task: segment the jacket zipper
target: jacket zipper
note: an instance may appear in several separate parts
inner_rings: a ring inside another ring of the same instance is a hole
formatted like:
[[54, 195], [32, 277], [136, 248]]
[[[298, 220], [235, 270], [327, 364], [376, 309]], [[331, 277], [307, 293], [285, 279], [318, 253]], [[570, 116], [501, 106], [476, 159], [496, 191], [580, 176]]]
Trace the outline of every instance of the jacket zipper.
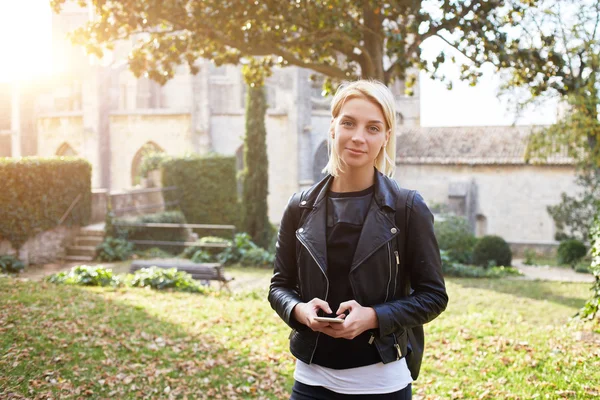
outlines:
[[394, 289], [392, 293], [392, 295], [395, 295], [397, 282], [399, 268], [400, 266], [400, 261], [399, 254], [398, 250], [395, 250], [394, 252], [396, 260], [396, 267], [394, 283]]
[[394, 337], [394, 343], [395, 341], [394, 347], [396, 348], [398, 356], [397, 355], [397, 360], [400, 360], [402, 357], [401, 350], [399, 345], [397, 341], [397, 339], [394, 333], [392, 333], [393, 339]]
[[[319, 267], [320, 270], [323, 274], [325, 278], [327, 283], [326, 288], [326, 293], [324, 301], [327, 301], [328, 294], [329, 288], [329, 281], [324, 269], [319, 263], [313, 253], [306, 244], [298, 233], [295, 234], [298, 239], [307, 250], [315, 262]], [[317, 332], [317, 336], [314, 349], [313, 350], [308, 364], [312, 363], [312, 360], [316, 351], [317, 345], [318, 345], [318, 341], [321, 332]]]
[[[392, 278], [392, 259], [390, 242], [388, 241], [387, 243], [389, 267], [390, 275], [387, 287], [384, 303], [388, 301], [389, 295], [389, 290]], [[370, 338], [368, 342], [370, 345], [374, 343], [375, 337], [372, 331]], [[397, 265], [399, 264], [398, 255], [398, 251], [393, 251], [396, 257]], [[392, 292], [392, 297], [395, 293], [396, 287], [396, 282], [394, 282], [394, 289]], [[396, 272], [395, 277], [397, 280], [398, 268], [396, 268]], [[399, 351], [399, 346], [397, 348]], [[395, 334], [394, 337], [395, 340]]]
[[[389, 291], [392, 278], [392, 268], [391, 249], [390, 242], [388, 242], [387, 245], [388, 253], [389, 273], [389, 278], [386, 291], [386, 296], [384, 302], [384, 303], [388, 301], [389, 295]], [[393, 296], [393, 291], [392, 294]]]

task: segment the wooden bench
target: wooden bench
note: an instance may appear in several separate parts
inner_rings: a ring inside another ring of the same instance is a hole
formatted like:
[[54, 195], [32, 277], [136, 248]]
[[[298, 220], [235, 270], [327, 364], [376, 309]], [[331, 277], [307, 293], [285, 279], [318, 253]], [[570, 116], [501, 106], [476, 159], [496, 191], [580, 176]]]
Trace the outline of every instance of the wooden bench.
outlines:
[[229, 282], [235, 278], [224, 275], [223, 266], [219, 263], [195, 263], [189, 260], [183, 259], [154, 259], [152, 260], [135, 260], [131, 263], [130, 270], [132, 273], [138, 270], [154, 266], [166, 269], [175, 268], [179, 271], [183, 271], [189, 273], [193, 279], [204, 281], [219, 281], [221, 290], [224, 286], [230, 293], [231, 291], [228, 285]]

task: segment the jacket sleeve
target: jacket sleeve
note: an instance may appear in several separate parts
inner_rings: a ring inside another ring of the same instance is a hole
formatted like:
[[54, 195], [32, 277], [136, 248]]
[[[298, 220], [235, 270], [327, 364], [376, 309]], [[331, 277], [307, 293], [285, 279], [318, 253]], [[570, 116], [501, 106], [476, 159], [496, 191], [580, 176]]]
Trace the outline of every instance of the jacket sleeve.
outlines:
[[416, 192], [406, 235], [406, 241], [405, 268], [408, 268], [412, 291], [410, 295], [400, 299], [374, 306], [378, 318], [379, 328], [379, 335], [383, 337], [402, 328], [410, 328], [428, 323], [434, 319], [446, 309], [448, 298], [442, 273], [440, 253], [437, 241], [434, 233], [433, 216], [420, 194]]
[[285, 323], [286, 322], [292, 329], [301, 330], [307, 328], [304, 324], [299, 323], [291, 314], [295, 306], [302, 301], [299, 294], [296, 255], [296, 240], [295, 231], [298, 218], [294, 217], [300, 213], [299, 206], [300, 194], [294, 194], [290, 199], [283, 215], [279, 229], [277, 239], [274, 266], [274, 272], [272, 276], [268, 295], [268, 299], [272, 307]]

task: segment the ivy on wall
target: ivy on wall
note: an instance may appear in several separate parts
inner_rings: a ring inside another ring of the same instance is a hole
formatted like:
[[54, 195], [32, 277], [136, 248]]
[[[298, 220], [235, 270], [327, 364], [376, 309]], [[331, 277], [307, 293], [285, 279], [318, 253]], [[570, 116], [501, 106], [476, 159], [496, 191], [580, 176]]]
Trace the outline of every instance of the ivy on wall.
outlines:
[[78, 195], [82, 195], [62, 224], [67, 226], [88, 224], [91, 213], [91, 164], [83, 159], [66, 157], [54, 158], [26, 157], [24, 158], [0, 158], [0, 237], [8, 240], [17, 251], [31, 237], [37, 234], [56, 227]]

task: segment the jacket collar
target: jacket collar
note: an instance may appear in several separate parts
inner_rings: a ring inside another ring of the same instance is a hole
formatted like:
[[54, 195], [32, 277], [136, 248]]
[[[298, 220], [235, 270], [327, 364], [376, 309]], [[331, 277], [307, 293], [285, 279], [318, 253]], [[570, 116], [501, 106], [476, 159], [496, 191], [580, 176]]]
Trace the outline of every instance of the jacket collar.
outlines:
[[[374, 197], [366, 217], [356, 249], [351, 267], [351, 272], [355, 269], [370, 255], [381, 246], [395, 237], [399, 231], [394, 222], [393, 213], [396, 207], [396, 201], [398, 194], [397, 185], [394, 181], [375, 170]], [[323, 272], [327, 277], [326, 220], [326, 196], [334, 176], [329, 175], [306, 191], [300, 204], [301, 208], [311, 209], [301, 228], [295, 234], [309, 251]]]
[[[386, 207], [393, 211], [396, 209], [398, 187], [396, 182], [384, 175], [374, 167], [374, 200], [380, 208]], [[326, 198], [328, 191], [333, 180], [333, 176], [329, 174], [319, 182], [306, 190], [300, 205], [301, 208], [314, 208]]]

